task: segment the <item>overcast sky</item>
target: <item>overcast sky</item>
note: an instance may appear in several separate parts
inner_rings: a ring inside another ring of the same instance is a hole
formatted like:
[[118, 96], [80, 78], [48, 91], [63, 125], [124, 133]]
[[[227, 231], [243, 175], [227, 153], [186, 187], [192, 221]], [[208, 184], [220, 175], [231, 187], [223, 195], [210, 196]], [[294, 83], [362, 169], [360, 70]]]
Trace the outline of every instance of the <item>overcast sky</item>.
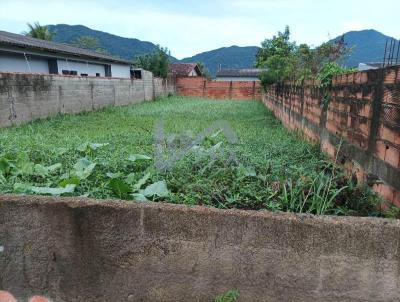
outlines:
[[38, 21], [42, 24], [54, 24], [63, 23], [72, 25], [81, 24], [99, 30], [125, 37], [130, 37], [153, 42], [169, 48], [173, 56], [180, 58], [221, 47], [235, 45], [243, 46], [258, 45], [265, 37], [270, 37], [279, 30], [283, 30], [286, 24], [290, 26], [293, 39], [300, 43], [304, 42], [315, 45], [348, 31], [372, 28], [396, 38], [400, 38], [400, 0], [328, 0], [195, 0], [179, 0], [175, 1], [159, 0], [152, 1], [104, 0], [47, 0], [0, 0], [0, 30], [18, 33], [26, 30], [26, 22]]

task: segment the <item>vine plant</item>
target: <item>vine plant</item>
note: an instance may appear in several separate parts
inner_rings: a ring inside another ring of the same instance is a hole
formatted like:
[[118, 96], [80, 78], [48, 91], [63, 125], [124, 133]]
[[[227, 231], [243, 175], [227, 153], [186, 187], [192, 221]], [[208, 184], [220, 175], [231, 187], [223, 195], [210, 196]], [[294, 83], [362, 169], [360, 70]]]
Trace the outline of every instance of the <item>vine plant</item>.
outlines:
[[356, 71], [355, 70], [355, 69], [343, 67], [334, 62], [331, 62], [324, 65], [319, 72], [316, 78], [318, 81], [318, 87], [322, 93], [323, 96], [322, 101], [322, 106], [325, 110], [329, 104], [330, 96], [330, 92], [332, 87], [332, 83], [333, 77], [339, 74], [347, 73]]

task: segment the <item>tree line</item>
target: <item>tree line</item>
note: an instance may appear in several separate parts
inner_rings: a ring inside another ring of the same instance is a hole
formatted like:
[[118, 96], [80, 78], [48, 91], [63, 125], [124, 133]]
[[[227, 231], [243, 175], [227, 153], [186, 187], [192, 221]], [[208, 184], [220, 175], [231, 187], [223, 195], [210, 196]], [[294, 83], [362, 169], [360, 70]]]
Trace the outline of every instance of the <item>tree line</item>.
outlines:
[[301, 85], [308, 79], [318, 79], [321, 87], [329, 86], [334, 75], [351, 71], [353, 70], [340, 65], [342, 59], [349, 55], [351, 51], [346, 45], [343, 36], [337, 41], [333, 42], [326, 42], [317, 47], [313, 48], [306, 44], [297, 45], [296, 42], [290, 40], [290, 30], [287, 25], [283, 32], [279, 32], [270, 39], [266, 39], [261, 43], [261, 47], [257, 53], [255, 66], [259, 68], [265, 69], [260, 78], [263, 86], [266, 90], [272, 84], [288, 81]]

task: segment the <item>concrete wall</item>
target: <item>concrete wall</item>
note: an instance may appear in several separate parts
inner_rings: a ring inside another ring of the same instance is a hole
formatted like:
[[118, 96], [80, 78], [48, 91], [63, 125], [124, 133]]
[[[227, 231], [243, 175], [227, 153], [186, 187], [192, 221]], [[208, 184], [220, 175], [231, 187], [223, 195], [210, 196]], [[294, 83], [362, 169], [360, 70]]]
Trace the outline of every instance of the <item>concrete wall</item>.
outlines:
[[105, 77], [105, 69], [104, 64], [95, 64], [87, 62], [80, 62], [68, 60], [62, 60], [58, 59], [57, 61], [58, 69], [58, 73], [62, 75], [62, 70], [77, 71], [78, 75], [84, 74], [88, 74], [88, 76], [96, 76], [96, 73], [99, 73], [101, 77]]
[[176, 91], [178, 95], [188, 96], [203, 97], [218, 99], [239, 99], [243, 100], [247, 99], [252, 100], [261, 100], [261, 87], [259, 82], [253, 81], [254, 82], [242, 81], [213, 81], [207, 80], [201, 77], [178, 77], [176, 80]]
[[29, 64], [27, 62], [23, 54], [15, 55], [17, 54], [8, 54], [0, 52], [0, 72], [9, 72], [40, 73], [49, 74], [48, 59], [40, 58], [29, 55], [27, 57]]
[[340, 217], [323, 217], [278, 213], [215, 209], [166, 204], [107, 201], [80, 199], [16, 196], [2, 195], [0, 199], [0, 244], [3, 250], [0, 254], [0, 288], [10, 292], [22, 301], [33, 295], [47, 296], [54, 302], [93, 301], [205, 301], [210, 302], [218, 294], [232, 288], [238, 289], [241, 295], [239, 301], [353, 302], [378, 301], [400, 301], [400, 221], [371, 218]]
[[350, 176], [361, 182], [365, 182], [371, 185], [376, 192], [395, 205], [400, 206], [400, 67], [389, 68], [352, 73], [337, 76], [333, 80], [333, 87], [328, 92], [328, 102], [323, 102], [325, 92], [321, 91], [312, 81], [303, 86], [296, 86], [289, 83], [271, 88], [263, 98], [263, 102], [289, 129], [302, 131], [309, 139], [320, 143], [322, 150], [345, 166]]
[[111, 78], [82, 77], [72, 76], [22, 74], [0, 73], [0, 127], [6, 127], [41, 118], [45, 118], [61, 113], [76, 113], [96, 110], [106, 106], [121, 105], [126, 105], [154, 99], [159, 96], [166, 96], [170, 93], [174, 93], [174, 86], [170, 83], [153, 77], [151, 72], [143, 71], [143, 78], [138, 80]]

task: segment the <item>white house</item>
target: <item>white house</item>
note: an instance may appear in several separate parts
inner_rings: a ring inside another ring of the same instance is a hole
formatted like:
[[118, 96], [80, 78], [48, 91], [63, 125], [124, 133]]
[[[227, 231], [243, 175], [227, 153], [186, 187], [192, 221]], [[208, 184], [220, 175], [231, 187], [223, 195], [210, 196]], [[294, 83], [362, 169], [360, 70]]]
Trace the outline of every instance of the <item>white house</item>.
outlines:
[[131, 62], [94, 52], [90, 50], [74, 47], [69, 45], [42, 40], [3, 31], [0, 31], [0, 72], [14, 72], [71, 75], [86, 76], [108, 77], [127, 78], [131, 78]]

